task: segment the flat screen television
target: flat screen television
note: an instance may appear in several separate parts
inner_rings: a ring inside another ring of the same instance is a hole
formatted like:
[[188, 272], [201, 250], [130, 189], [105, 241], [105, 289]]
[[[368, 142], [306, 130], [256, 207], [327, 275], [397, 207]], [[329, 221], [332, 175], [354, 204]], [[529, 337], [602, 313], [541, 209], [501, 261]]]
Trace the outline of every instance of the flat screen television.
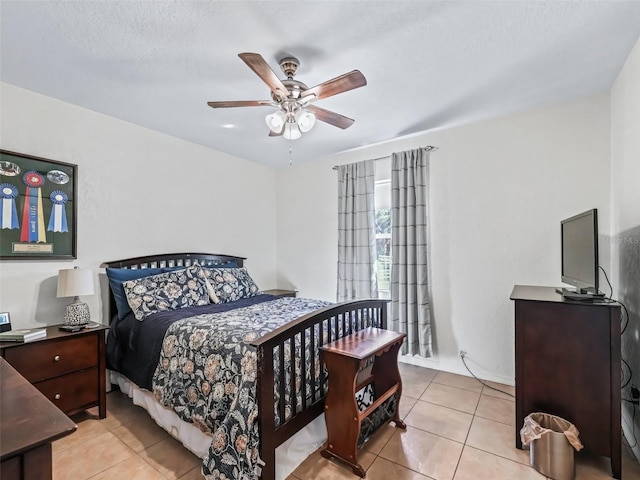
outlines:
[[598, 249], [598, 232], [597, 209], [592, 209], [561, 221], [561, 256], [562, 260], [561, 271], [562, 282], [574, 286], [576, 290], [562, 289], [563, 295], [568, 296], [576, 295], [595, 296], [601, 295], [598, 287], [599, 272]]

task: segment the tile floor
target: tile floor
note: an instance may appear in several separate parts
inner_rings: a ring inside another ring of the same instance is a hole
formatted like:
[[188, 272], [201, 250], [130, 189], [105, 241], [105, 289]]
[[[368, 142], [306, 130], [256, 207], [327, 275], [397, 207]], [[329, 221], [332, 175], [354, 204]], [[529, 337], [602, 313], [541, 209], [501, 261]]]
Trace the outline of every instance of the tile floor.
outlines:
[[[404, 390], [400, 409], [408, 430], [397, 430], [389, 424], [364, 446], [359, 458], [367, 473], [367, 480], [530, 480], [546, 478], [529, 466], [528, 453], [514, 448], [514, 401], [512, 397], [488, 388], [471, 378], [409, 365], [401, 364]], [[78, 425], [77, 432], [53, 443], [53, 480], [162, 480], [169, 479], [192, 480], [201, 479], [200, 460], [155, 424], [142, 408], [133, 405], [130, 399], [117, 391], [107, 394], [108, 417], [102, 421], [84, 413], [74, 418]], [[350, 469], [336, 462], [325, 459], [316, 451], [297, 468], [287, 480], [356, 480]], [[610, 479], [608, 459], [587, 457], [579, 453], [576, 457], [576, 480]], [[627, 449], [623, 448], [623, 480], [640, 479], [640, 465], [633, 459]], [[491, 384], [513, 394], [513, 387]]]

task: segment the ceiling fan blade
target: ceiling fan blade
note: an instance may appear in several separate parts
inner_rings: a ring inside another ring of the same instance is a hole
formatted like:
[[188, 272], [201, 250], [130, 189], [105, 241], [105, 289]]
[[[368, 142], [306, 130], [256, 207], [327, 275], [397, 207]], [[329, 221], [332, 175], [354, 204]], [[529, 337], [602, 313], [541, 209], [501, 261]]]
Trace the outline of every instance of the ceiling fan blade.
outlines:
[[238, 55], [269, 87], [276, 96], [283, 100], [289, 95], [289, 91], [275, 73], [269, 66], [262, 56], [256, 53], [242, 53]]
[[265, 101], [229, 101], [207, 102], [208, 105], [213, 108], [243, 107], [258, 106], [277, 106], [271, 101], [263, 100]]
[[346, 74], [345, 74], [306, 90], [301, 95], [302, 102], [307, 97], [312, 96], [309, 101], [325, 98], [367, 85], [366, 79], [360, 71], [355, 70]]
[[334, 112], [318, 107], [314, 105], [309, 105], [305, 107], [305, 108], [313, 113], [316, 117], [316, 119], [343, 129], [350, 127], [355, 121], [355, 120]]
[[279, 132], [273, 132], [271, 129], [269, 132], [269, 137], [271, 137], [282, 136], [284, 132], [284, 128]]

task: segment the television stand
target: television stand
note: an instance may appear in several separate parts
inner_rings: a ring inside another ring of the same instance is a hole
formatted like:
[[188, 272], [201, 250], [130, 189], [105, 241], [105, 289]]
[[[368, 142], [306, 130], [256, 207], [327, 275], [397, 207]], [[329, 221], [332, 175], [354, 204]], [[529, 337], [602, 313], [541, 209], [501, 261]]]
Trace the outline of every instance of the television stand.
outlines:
[[533, 412], [541, 412], [559, 416], [575, 425], [585, 449], [596, 455], [610, 457], [613, 477], [621, 480], [621, 337], [621, 306], [607, 302], [588, 302], [568, 301], [556, 292], [554, 287], [527, 286], [516, 285], [510, 297], [515, 303], [515, 357], [516, 417], [513, 429], [516, 447], [521, 448], [520, 430], [526, 416]]

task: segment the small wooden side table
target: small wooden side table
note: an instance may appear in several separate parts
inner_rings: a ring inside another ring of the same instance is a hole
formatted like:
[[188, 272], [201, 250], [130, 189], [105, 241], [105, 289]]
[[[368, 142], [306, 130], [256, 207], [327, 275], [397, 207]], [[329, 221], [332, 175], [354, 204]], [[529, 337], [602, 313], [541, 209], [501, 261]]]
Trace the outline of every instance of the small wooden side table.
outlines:
[[106, 361], [105, 332], [108, 327], [101, 325], [71, 333], [58, 330], [58, 325], [46, 327], [46, 337], [28, 342], [0, 342], [0, 355], [62, 411], [70, 415], [94, 406], [99, 406], [99, 418], [106, 418]]
[[[362, 422], [394, 395], [396, 395], [396, 409], [381, 425], [393, 421], [398, 428], [406, 429], [406, 425], [400, 418], [398, 409], [402, 388], [402, 384], [397, 362], [398, 352], [407, 334], [370, 327], [320, 347], [322, 358], [328, 370], [329, 386], [325, 402], [325, 417], [328, 434], [328, 447], [321, 451], [322, 457], [339, 459], [351, 466], [353, 473], [364, 478], [366, 473], [357, 460], [358, 443]], [[374, 402], [361, 412], [358, 408], [355, 397], [356, 393], [369, 384], [373, 384]], [[358, 382], [358, 374], [372, 357], [374, 358], [371, 374]]]

